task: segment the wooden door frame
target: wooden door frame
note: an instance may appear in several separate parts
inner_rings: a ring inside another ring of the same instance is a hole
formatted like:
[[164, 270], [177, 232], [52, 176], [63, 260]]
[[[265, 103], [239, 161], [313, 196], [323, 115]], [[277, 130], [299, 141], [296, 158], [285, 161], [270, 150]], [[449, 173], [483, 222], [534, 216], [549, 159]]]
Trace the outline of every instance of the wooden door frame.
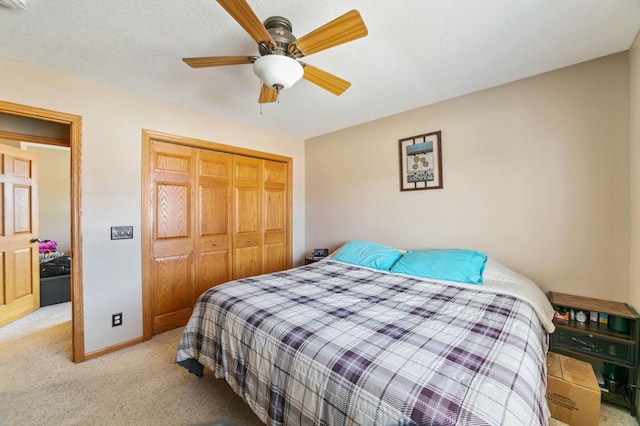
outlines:
[[142, 134], [142, 207], [141, 228], [142, 250], [142, 291], [143, 313], [143, 340], [148, 340], [152, 338], [153, 332], [152, 288], [151, 282], [153, 223], [149, 218], [152, 213], [152, 203], [151, 197], [153, 193], [150, 164], [150, 153], [152, 140], [196, 148], [222, 152], [287, 163], [287, 227], [289, 231], [287, 235], [287, 268], [292, 267], [292, 226], [293, 220], [292, 216], [293, 210], [293, 159], [289, 157], [212, 142], [143, 129]]
[[75, 115], [13, 103], [0, 100], [0, 113], [8, 114], [64, 124], [68, 124], [70, 128], [68, 145], [65, 141], [52, 138], [45, 138], [33, 135], [2, 132], [0, 134], [3, 138], [62, 146], [69, 146], [71, 153], [71, 249], [72, 254], [71, 261], [72, 346], [72, 362], [81, 362], [85, 360], [84, 330], [83, 299], [82, 268], [81, 210], [81, 137], [82, 117]]

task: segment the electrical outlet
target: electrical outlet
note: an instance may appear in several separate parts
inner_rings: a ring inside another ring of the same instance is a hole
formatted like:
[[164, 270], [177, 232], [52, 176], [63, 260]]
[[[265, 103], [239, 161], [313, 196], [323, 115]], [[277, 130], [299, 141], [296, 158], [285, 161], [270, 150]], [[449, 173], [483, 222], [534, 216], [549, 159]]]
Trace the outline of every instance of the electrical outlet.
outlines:
[[122, 325], [123, 321], [123, 318], [122, 313], [116, 313], [112, 314], [112, 327], [114, 327]]
[[110, 228], [111, 230], [111, 240], [128, 239], [133, 239], [133, 226], [115, 226]]

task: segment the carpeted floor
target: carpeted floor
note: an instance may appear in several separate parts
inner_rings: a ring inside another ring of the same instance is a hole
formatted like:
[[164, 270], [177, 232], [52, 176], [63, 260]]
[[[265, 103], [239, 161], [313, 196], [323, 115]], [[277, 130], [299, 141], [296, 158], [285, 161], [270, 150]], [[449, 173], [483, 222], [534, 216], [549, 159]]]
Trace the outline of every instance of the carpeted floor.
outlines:
[[[236, 426], [257, 426], [262, 424], [243, 401], [231, 391], [224, 381], [215, 379], [207, 370], [204, 378], [197, 378], [175, 364], [174, 360], [181, 329], [177, 329], [154, 336], [152, 340], [79, 364], [70, 361], [71, 345], [70, 302], [46, 307], [22, 319], [0, 328], [0, 426], [52, 425], [147, 425], [162, 426], [230, 424]], [[604, 426], [637, 426], [638, 422], [625, 409], [603, 403], [600, 424]], [[551, 426], [564, 424], [552, 419]]]
[[235, 425], [257, 426], [262, 424], [243, 401], [231, 391], [224, 381], [215, 379], [208, 371], [202, 379], [192, 375], [174, 363], [181, 328], [154, 336], [152, 340], [77, 365], [70, 361], [71, 341], [70, 302], [45, 307], [27, 317], [0, 328], [0, 426], [51, 425], [211, 425], [220, 422], [230, 422]]

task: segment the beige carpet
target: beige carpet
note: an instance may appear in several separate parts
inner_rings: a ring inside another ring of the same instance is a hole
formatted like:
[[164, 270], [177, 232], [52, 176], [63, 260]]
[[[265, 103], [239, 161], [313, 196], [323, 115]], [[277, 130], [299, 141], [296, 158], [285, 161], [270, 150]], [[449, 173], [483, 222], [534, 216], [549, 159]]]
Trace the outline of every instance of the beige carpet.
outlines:
[[[42, 308], [37, 312], [0, 329], [0, 426], [50, 425], [213, 425], [219, 422], [227, 422], [239, 426], [257, 426], [261, 424], [248, 407], [222, 380], [215, 379], [210, 372], [205, 371], [205, 377], [198, 378], [190, 374], [183, 368], [173, 363], [181, 328], [157, 335], [150, 341], [79, 364], [70, 362], [71, 344], [70, 302]], [[603, 403], [600, 425], [613, 426], [639, 425], [627, 410]], [[563, 424], [552, 419], [553, 426]]]
[[210, 372], [200, 379], [174, 363], [181, 328], [155, 336], [152, 340], [77, 365], [70, 361], [71, 341], [70, 302], [46, 307], [33, 314], [0, 329], [0, 426], [49, 425], [209, 425], [228, 420], [237, 425], [262, 425], [245, 403], [221, 380], [215, 380]]

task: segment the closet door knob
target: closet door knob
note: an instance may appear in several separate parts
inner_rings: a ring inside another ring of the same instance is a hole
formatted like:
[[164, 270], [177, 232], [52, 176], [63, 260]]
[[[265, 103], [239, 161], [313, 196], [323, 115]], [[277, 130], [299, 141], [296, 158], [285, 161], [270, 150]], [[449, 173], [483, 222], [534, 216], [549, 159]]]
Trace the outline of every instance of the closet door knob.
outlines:
[[40, 241], [39, 238], [33, 238], [29, 241], [32, 243], [38, 242]]

